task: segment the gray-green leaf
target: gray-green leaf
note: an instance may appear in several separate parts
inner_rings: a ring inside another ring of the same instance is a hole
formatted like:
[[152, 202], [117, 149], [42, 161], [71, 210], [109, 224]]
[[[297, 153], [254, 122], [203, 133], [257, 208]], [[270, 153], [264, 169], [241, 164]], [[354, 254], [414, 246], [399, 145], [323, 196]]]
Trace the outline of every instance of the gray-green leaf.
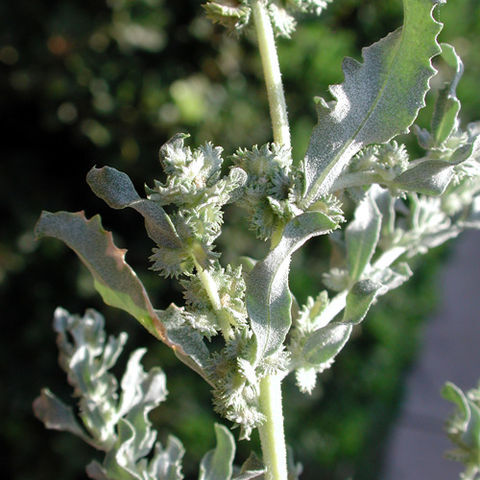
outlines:
[[74, 250], [93, 276], [95, 287], [107, 304], [125, 310], [137, 319], [150, 333], [171, 346], [166, 336], [165, 329], [156, 315], [143, 285], [131, 267], [124, 260], [126, 251], [115, 246], [111, 232], [104, 231], [98, 214], [87, 221], [83, 212], [74, 213], [66, 212], [49, 213], [43, 212], [36, 226], [35, 231], [37, 238], [48, 236], [61, 240], [73, 250]]
[[330, 90], [336, 101], [332, 106], [320, 99], [318, 111], [319, 120], [314, 130], [304, 162], [305, 180], [305, 203], [309, 204], [319, 197], [328, 193], [332, 184], [355, 153], [368, 144], [387, 142], [397, 135], [406, 132], [415, 119], [420, 108], [424, 106], [424, 97], [429, 88], [429, 80], [435, 72], [430, 59], [441, 51], [436, 39], [442, 25], [432, 18], [432, 9], [440, 0], [404, 0], [404, 26], [362, 51], [364, 64], [350, 58], [345, 59], [343, 66], [345, 80], [343, 84], [333, 86]]
[[215, 426], [215, 432], [217, 444], [215, 449], [208, 452], [203, 457], [200, 465], [199, 480], [230, 480], [233, 472], [233, 461], [235, 453], [235, 444], [234, 437], [226, 427], [216, 423]]
[[453, 177], [455, 163], [432, 159], [426, 159], [419, 162], [401, 174], [392, 181], [392, 185], [406, 191], [411, 191], [433, 196], [442, 195]]
[[457, 126], [458, 120], [458, 115], [461, 105], [456, 95], [456, 88], [463, 73], [463, 64], [460, 58], [457, 54], [453, 46], [445, 43], [441, 43], [442, 52], [442, 56], [449, 66], [453, 68], [455, 72], [454, 76], [451, 82], [444, 87], [439, 93], [432, 118], [431, 129], [435, 146], [440, 146], [450, 135]]
[[380, 236], [381, 222], [381, 214], [369, 190], [356, 209], [354, 219], [346, 229], [345, 237], [347, 249], [347, 263], [350, 280], [353, 282], [359, 280], [365, 269], [368, 265], [375, 251]]
[[96, 446], [94, 440], [90, 438], [80, 426], [77, 421], [71, 407], [67, 406], [61, 401], [48, 389], [42, 389], [41, 394], [33, 403], [33, 409], [36, 417], [43, 422], [46, 428], [69, 432], [78, 436], [91, 445]]
[[111, 208], [120, 209], [130, 207], [134, 209], [144, 217], [146, 229], [149, 236], [156, 244], [169, 248], [182, 248], [182, 242], [177, 233], [170, 219], [161, 206], [153, 201], [146, 199], [142, 199], [138, 194], [128, 175], [109, 166], [98, 169], [94, 167], [87, 173], [87, 182], [95, 194], [106, 202]]
[[181, 480], [184, 478], [181, 471], [181, 463], [185, 450], [179, 439], [171, 435], [169, 435], [166, 448], [164, 450], [159, 442], [156, 443], [154, 455], [149, 465], [149, 475], [156, 480]]
[[352, 330], [352, 326], [348, 324], [331, 323], [314, 332], [307, 340], [303, 349], [304, 359], [311, 365], [319, 366], [331, 361], [342, 349], [348, 340]]
[[348, 293], [346, 299], [346, 305], [343, 317], [342, 322], [349, 324], [355, 325], [361, 322], [365, 317], [370, 307], [379, 291], [383, 286], [369, 279], [365, 279], [355, 283]]
[[282, 238], [279, 243], [267, 256], [263, 261], [257, 263], [247, 279], [246, 301], [248, 313], [257, 342], [257, 358], [261, 358], [275, 352], [282, 344], [291, 325], [291, 309], [292, 299], [288, 285], [288, 277], [290, 261], [292, 254], [313, 236], [325, 234], [338, 226], [334, 221], [320, 212], [307, 212], [291, 220], [285, 227]]

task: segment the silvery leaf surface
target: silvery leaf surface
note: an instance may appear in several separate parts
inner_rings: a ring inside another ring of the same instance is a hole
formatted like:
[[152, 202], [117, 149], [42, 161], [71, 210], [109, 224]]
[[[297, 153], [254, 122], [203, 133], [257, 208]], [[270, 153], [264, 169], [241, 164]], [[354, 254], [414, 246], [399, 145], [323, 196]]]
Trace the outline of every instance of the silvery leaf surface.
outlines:
[[[459, 164], [468, 159], [468, 153], [463, 156], [456, 159], [452, 158], [448, 161], [443, 160], [429, 159], [422, 160], [391, 181], [391, 185], [403, 190], [411, 192], [416, 192], [432, 196], [438, 196], [444, 193], [451, 181], [454, 175], [454, 167]], [[473, 146], [468, 145], [466, 149], [472, 150]]]
[[230, 432], [225, 426], [219, 424], [215, 424], [215, 432], [217, 445], [214, 450], [211, 450], [205, 454], [201, 461], [200, 465], [199, 480], [231, 480], [233, 469], [233, 461], [235, 453], [235, 443], [233, 435]]
[[379, 210], [375, 202], [371, 191], [369, 190], [363, 199], [355, 210], [354, 219], [347, 228], [345, 233], [345, 237], [347, 252], [347, 263], [350, 280], [354, 282], [360, 279], [364, 271], [368, 266], [373, 255], [380, 237], [380, 233], [382, 218]]
[[291, 257], [295, 251], [313, 236], [325, 234], [338, 226], [334, 221], [320, 212], [307, 212], [291, 220], [285, 227], [282, 238], [278, 244], [267, 256], [263, 261], [257, 263], [247, 278], [246, 302], [248, 312], [257, 343], [257, 360], [275, 352], [283, 343], [291, 325], [291, 313], [292, 297], [288, 285], [288, 276]]
[[181, 470], [181, 463], [185, 450], [179, 439], [172, 435], [169, 435], [165, 450], [158, 441], [155, 447], [154, 455], [149, 465], [149, 473], [152, 478], [156, 480], [181, 480], [184, 478]]
[[364, 63], [346, 57], [343, 66], [345, 78], [343, 84], [333, 86], [330, 90], [336, 101], [328, 105], [322, 98], [318, 105], [318, 123], [314, 130], [304, 161], [305, 188], [304, 195], [306, 205], [310, 204], [323, 195], [328, 194], [332, 185], [350, 159], [363, 147], [370, 144], [387, 142], [399, 134], [406, 132], [415, 120], [419, 109], [423, 107], [425, 95], [429, 88], [429, 81], [436, 71], [431, 64], [431, 58], [441, 52], [436, 38], [442, 25], [433, 19], [432, 10], [439, 1], [425, 0], [404, 0], [404, 26], [362, 51]]
[[73, 412], [72, 408], [66, 405], [60, 400], [48, 389], [42, 389], [40, 396], [36, 398], [33, 404], [34, 413], [37, 418], [43, 422], [46, 428], [69, 432], [81, 438], [86, 442], [93, 446], [97, 446], [94, 440], [88, 436], [78, 423]]

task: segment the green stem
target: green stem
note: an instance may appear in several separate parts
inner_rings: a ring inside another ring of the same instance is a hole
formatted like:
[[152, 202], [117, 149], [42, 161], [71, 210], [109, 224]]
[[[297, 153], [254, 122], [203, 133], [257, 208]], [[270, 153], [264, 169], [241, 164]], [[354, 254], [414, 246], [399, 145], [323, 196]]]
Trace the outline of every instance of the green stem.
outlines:
[[287, 480], [288, 476], [286, 451], [283, 421], [281, 384], [282, 378], [280, 375], [265, 376], [260, 383], [260, 407], [262, 412], [266, 418], [265, 422], [259, 429], [264, 464], [266, 468], [265, 480]]
[[216, 283], [211, 276], [209, 271], [201, 267], [194, 258], [198, 276], [206, 292], [212, 306], [217, 316], [224, 339], [227, 341], [231, 339], [233, 334], [229, 319], [226, 313], [222, 308], [221, 300], [218, 291]]
[[[273, 30], [264, 0], [252, 0], [252, 7], [253, 17], [256, 30], [270, 110], [274, 142], [291, 150], [291, 144], [287, 110]], [[262, 379], [260, 383], [260, 408], [266, 419], [264, 424], [259, 428], [264, 464], [266, 468], [265, 480], [287, 480], [288, 474], [287, 469], [286, 450], [283, 421], [283, 411], [281, 391], [281, 384], [282, 376], [272, 375]], [[282, 229], [277, 229], [276, 235], [272, 238], [271, 249], [280, 241]]]
[[278, 58], [273, 31], [265, 4], [262, 0], [254, 0], [252, 3], [252, 10], [258, 41], [268, 98], [273, 131], [274, 142], [284, 146], [289, 149], [291, 148], [290, 134], [287, 111]]

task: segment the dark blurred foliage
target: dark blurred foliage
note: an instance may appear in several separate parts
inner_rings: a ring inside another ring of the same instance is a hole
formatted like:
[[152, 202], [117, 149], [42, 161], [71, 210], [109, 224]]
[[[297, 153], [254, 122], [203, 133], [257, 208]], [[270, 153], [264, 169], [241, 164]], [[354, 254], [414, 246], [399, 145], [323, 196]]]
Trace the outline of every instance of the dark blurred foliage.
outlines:
[[[59, 304], [76, 313], [92, 306], [105, 313], [109, 332], [129, 331], [129, 347], [148, 345], [147, 367], [159, 363], [166, 371], [171, 398], [152, 414], [163, 440], [170, 430], [187, 445], [186, 471], [191, 477], [201, 456], [213, 443], [213, 420], [220, 420], [211, 412], [208, 387], [124, 314], [103, 306], [76, 257], [56, 241], [34, 242], [32, 228], [41, 210], [86, 210], [88, 217], [99, 212], [107, 229], [114, 231], [117, 244], [129, 248], [128, 261], [138, 272], [160, 308], [182, 299], [177, 287], [149, 272], [147, 259], [151, 246], [143, 231], [142, 221], [131, 212], [112, 212], [90, 192], [83, 179], [91, 166], [108, 164], [128, 172], [141, 191], [142, 184], [162, 175], [156, 157], [159, 146], [178, 130], [190, 132], [192, 146], [210, 139], [224, 147], [228, 156], [236, 147], [269, 141], [270, 129], [259, 61], [251, 32], [241, 39], [226, 34], [203, 17], [199, 1], [167, 2], [163, 0], [70, 0], [43, 2], [19, 0], [0, 3], [0, 90], [1, 130], [0, 209], [2, 221], [0, 244], [0, 300], [3, 322], [0, 368], [2, 378], [0, 452], [3, 477], [28, 480], [85, 478], [84, 466], [95, 453], [71, 436], [45, 430], [31, 413], [31, 402], [45, 384], [67, 400], [71, 394], [56, 361], [56, 349], [50, 324], [54, 308]], [[403, 375], [416, 353], [421, 324], [434, 303], [434, 277], [440, 261], [437, 252], [421, 263], [414, 281], [382, 300], [311, 398], [303, 396], [287, 380], [285, 406], [287, 434], [298, 458], [305, 466], [305, 478], [345, 479], [349, 474], [358, 480], [377, 478], [384, 442], [401, 395]], [[321, 19], [304, 18], [292, 41], [280, 40], [279, 47], [290, 113], [296, 161], [303, 156], [315, 118], [312, 96], [328, 94], [327, 85], [342, 81], [341, 58], [348, 54], [358, 58], [361, 49], [401, 24], [401, 2], [337, 0]], [[454, 44], [465, 61], [467, 71], [458, 89], [465, 121], [474, 120], [479, 111], [480, 56], [475, 55], [480, 38], [480, 7], [477, 0], [453, 0], [439, 12], [446, 26], [441, 38]], [[309, 260], [296, 256], [292, 276], [293, 289], [301, 302], [321, 288], [320, 275], [328, 247], [323, 240], [309, 245]], [[265, 247], [238, 231], [243, 226], [241, 214], [229, 209], [226, 218], [232, 226], [220, 238], [221, 248], [228, 246], [226, 261], [234, 252], [252, 253]], [[239, 460], [247, 454], [249, 446], [240, 442]], [[420, 116], [420, 123], [428, 122], [428, 107]]]

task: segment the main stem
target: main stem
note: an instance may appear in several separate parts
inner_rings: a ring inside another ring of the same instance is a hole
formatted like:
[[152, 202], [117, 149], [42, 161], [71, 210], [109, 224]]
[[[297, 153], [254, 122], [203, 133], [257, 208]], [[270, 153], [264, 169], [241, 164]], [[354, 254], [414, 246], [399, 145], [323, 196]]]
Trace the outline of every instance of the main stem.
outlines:
[[258, 41], [268, 98], [273, 131], [274, 142], [284, 146], [289, 149], [291, 148], [290, 132], [285, 98], [278, 58], [272, 26], [263, 0], [253, 0], [252, 6], [253, 17], [257, 34]]
[[260, 407], [267, 420], [259, 427], [259, 431], [262, 449], [264, 464], [266, 468], [265, 480], [287, 480], [288, 476], [284, 429], [284, 423], [282, 409], [281, 377], [277, 375], [273, 375], [262, 378], [260, 385]]
[[[258, 41], [268, 98], [272, 125], [274, 142], [290, 149], [291, 144], [286, 105], [278, 58], [272, 26], [263, 0], [253, 0], [252, 5], [253, 17], [257, 34]], [[260, 383], [260, 408], [265, 417], [265, 422], [259, 428], [264, 464], [266, 468], [265, 480], [287, 480], [288, 476], [286, 450], [283, 419], [283, 410], [281, 388], [282, 377], [278, 375], [270, 375], [263, 378]], [[277, 244], [278, 239], [272, 239], [272, 248]]]

